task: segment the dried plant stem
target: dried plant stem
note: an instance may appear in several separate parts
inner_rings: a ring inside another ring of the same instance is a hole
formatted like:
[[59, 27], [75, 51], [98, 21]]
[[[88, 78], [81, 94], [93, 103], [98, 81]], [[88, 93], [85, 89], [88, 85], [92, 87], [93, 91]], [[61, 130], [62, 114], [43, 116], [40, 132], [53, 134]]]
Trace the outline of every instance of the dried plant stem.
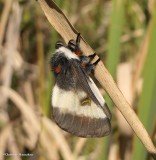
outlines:
[[2, 14], [0, 22], [0, 48], [1, 50], [2, 43], [4, 36], [6, 26], [9, 15], [10, 10], [12, 5], [13, 0], [8, 0], [5, 2], [5, 6], [3, 11]]
[[81, 138], [79, 138], [77, 143], [76, 144], [75, 148], [73, 152], [75, 157], [79, 157], [78, 156], [83, 149], [83, 148], [87, 141], [87, 139]]
[[[13, 133], [10, 135], [9, 133], [8, 140], [8, 148], [10, 153], [16, 153], [16, 154], [20, 153], [20, 151], [17, 145], [16, 140]], [[12, 160], [22, 160], [20, 156], [14, 156], [13, 155]], [[12, 130], [11, 131], [12, 133]]]
[[38, 84], [39, 85], [38, 90], [39, 103], [42, 108], [40, 109], [42, 109], [44, 114], [47, 114], [45, 110], [44, 99], [45, 99], [44, 96], [45, 95], [44, 92], [44, 86], [45, 78], [44, 65], [45, 67], [44, 60], [44, 49], [43, 42], [44, 38], [43, 40], [42, 26], [43, 22], [42, 22], [41, 18], [38, 17], [36, 21], [36, 31], [37, 29], [36, 36], [36, 43], [37, 41], [36, 45], [38, 60], [39, 73]]
[[[43, 148], [43, 152], [44, 153], [46, 152], [48, 154], [46, 155], [49, 159], [54, 160], [59, 160], [59, 156], [58, 147], [56, 143], [53, 141], [55, 141], [52, 134], [51, 135], [51, 131], [48, 135], [48, 131], [50, 130], [45, 129], [46, 125], [47, 124], [43, 124], [44, 128], [41, 133], [40, 136], [40, 140], [39, 140], [41, 145]], [[44, 154], [43, 153], [43, 156], [44, 158]], [[52, 150], [52, 155], [51, 153]]]
[[[121, 92], [118, 88], [109, 72], [107, 70], [102, 62], [100, 61], [97, 66], [95, 72], [95, 76], [102, 86], [106, 91], [109, 95], [117, 107], [126, 119], [138, 137], [144, 145], [148, 151], [150, 153], [154, 156], [156, 156], [156, 150], [147, 132], [135, 113], [131, 108], [131, 107]], [[44, 12], [47, 17], [47, 18], [51, 24], [62, 37], [64, 38], [65, 42], [67, 42], [71, 39], [75, 39], [77, 33], [76, 31], [70, 23], [63, 13], [56, 5], [52, 0], [38, 0], [39, 3]], [[88, 44], [83, 40], [82, 40], [80, 45], [85, 55], [88, 55], [94, 53], [94, 52]]]
[[[12, 14], [9, 21], [8, 26], [6, 37], [5, 49], [6, 49], [4, 53], [6, 54], [6, 61], [4, 66], [3, 67], [1, 77], [2, 82], [3, 86], [8, 87], [10, 86], [13, 72], [13, 61], [12, 61], [16, 52], [17, 47], [18, 43], [19, 34], [19, 30], [21, 19], [22, 10], [21, 9], [17, 2], [13, 3]], [[1, 98], [0, 102], [1, 104], [5, 104], [7, 101], [7, 99], [3, 93], [3, 98]]]
[[34, 98], [33, 93], [32, 85], [30, 81], [25, 81], [23, 85], [24, 90], [26, 99], [30, 107], [31, 106], [34, 110], [35, 108], [35, 102]]
[[1, 141], [0, 146], [0, 159], [3, 160], [5, 157], [2, 155], [6, 152], [5, 151], [7, 145], [8, 137], [11, 136], [12, 136], [12, 124], [11, 123], [7, 125], [2, 131], [0, 135], [0, 143]]

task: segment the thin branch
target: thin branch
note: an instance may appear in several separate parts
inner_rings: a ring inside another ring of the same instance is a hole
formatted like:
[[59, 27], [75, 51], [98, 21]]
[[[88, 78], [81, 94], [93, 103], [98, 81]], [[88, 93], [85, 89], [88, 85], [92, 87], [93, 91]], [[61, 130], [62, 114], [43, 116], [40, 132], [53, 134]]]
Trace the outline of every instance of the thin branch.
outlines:
[[5, 3], [5, 7], [4, 7], [0, 21], [0, 51], [1, 49], [3, 40], [5, 32], [5, 27], [6, 29], [7, 22], [9, 15], [13, 0], [7, 0]]
[[83, 148], [87, 141], [87, 139], [81, 138], [79, 138], [76, 144], [75, 148], [73, 152], [75, 157], [79, 157], [77, 156], [82, 152]]
[[[156, 157], [156, 150], [147, 132], [137, 116], [121, 92], [118, 88], [112, 77], [105, 67], [101, 60], [97, 66], [95, 72], [95, 76], [102, 86], [106, 91], [111, 98], [112, 100], [123, 115], [134, 131], [146, 148], [152, 155]], [[51, 24], [61, 36], [62, 36], [66, 43], [71, 39], [75, 39], [77, 34], [77, 32], [63, 13], [56, 5], [52, 0], [38, 0], [39, 3], [45, 14], [47, 18]], [[81, 45], [80, 43], [81, 48], [85, 55], [88, 55], [94, 53], [93, 49], [85, 42], [83, 38], [82, 37]]]
[[[18, 3], [14, 2], [13, 4], [12, 13], [11, 17], [10, 17], [7, 31], [6, 38], [5, 49], [6, 61], [4, 66], [3, 67], [1, 75], [2, 84], [7, 87], [9, 87], [11, 84], [12, 77], [13, 71], [13, 62], [12, 62], [14, 55], [15, 55], [18, 43], [20, 22], [21, 22], [21, 17], [22, 11]], [[3, 93], [3, 99], [1, 96], [0, 104], [3, 106], [5, 106], [1, 104], [5, 104], [7, 101], [7, 99]]]
[[0, 137], [0, 159], [3, 160], [5, 159], [5, 153], [6, 149], [9, 136], [12, 136], [13, 132], [12, 134], [12, 123], [10, 123], [7, 125], [6, 126], [1, 132]]

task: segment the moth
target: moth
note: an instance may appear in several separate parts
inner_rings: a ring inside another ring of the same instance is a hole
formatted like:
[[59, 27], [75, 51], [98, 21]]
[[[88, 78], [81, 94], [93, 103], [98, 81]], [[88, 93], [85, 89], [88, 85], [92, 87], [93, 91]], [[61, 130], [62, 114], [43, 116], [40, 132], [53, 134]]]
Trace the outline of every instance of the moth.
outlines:
[[109, 134], [111, 130], [111, 126], [110, 122], [111, 118], [111, 114], [105, 101], [99, 90], [90, 76], [93, 72], [100, 59], [93, 63], [92, 62], [96, 55], [95, 53], [89, 56], [85, 56], [82, 51], [80, 47], [80, 43], [81, 37], [78, 33], [76, 40], [70, 40], [67, 45], [60, 41], [57, 42], [55, 46], [56, 50], [50, 60], [50, 65], [55, 77], [56, 82], [53, 89], [52, 94], [52, 112], [53, 118], [59, 127], [68, 132], [77, 136], [90, 138], [93, 137], [101, 137], [105, 136]]

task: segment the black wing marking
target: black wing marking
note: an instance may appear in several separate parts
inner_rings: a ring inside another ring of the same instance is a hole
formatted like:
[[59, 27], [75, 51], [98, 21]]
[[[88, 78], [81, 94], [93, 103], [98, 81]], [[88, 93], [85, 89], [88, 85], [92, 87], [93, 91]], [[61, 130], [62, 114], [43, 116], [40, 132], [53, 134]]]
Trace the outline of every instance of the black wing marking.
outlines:
[[109, 110], [109, 108], [108, 108], [106, 103], [104, 104], [105, 106], [103, 107], [100, 103], [90, 87], [88, 83], [89, 79], [88, 75], [87, 74], [83, 69], [82, 71], [81, 64], [80, 66], [79, 61], [75, 60], [72, 60], [71, 62], [71, 66], [74, 73], [78, 81], [82, 88], [94, 102], [95, 104], [101, 108], [102, 108], [102, 109], [110, 120], [111, 118], [111, 114]]

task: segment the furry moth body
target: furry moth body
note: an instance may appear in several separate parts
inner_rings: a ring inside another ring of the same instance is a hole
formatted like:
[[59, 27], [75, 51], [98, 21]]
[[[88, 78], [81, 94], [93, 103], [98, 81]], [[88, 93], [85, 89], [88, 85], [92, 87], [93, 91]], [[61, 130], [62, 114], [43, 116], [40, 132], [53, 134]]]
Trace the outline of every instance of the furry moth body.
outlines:
[[99, 90], [89, 75], [94, 71], [95, 67], [99, 60], [93, 63], [90, 62], [94, 59], [96, 54], [89, 56], [84, 56], [79, 46], [80, 40], [80, 34], [77, 35], [76, 41], [72, 40], [69, 41], [68, 46], [59, 41], [56, 44], [56, 50], [51, 59], [50, 64], [55, 76], [56, 83], [53, 89], [52, 97], [53, 117], [58, 126], [64, 130], [77, 136], [82, 137], [101, 137], [105, 136], [109, 134], [111, 130], [110, 119], [111, 121], [111, 115], [106, 103], [101, 94]]

